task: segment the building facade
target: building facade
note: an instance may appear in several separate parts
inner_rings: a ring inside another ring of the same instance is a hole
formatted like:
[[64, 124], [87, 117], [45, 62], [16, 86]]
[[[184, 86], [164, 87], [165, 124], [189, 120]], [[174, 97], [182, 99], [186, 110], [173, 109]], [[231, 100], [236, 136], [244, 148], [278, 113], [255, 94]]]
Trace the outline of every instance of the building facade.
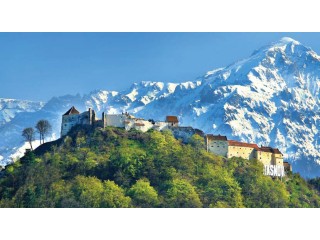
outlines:
[[284, 168], [284, 170], [287, 172], [292, 172], [292, 166], [289, 162], [285, 161], [283, 162]]
[[62, 116], [61, 131], [61, 137], [66, 136], [71, 129], [71, 128], [77, 125], [92, 125], [102, 127], [104, 128], [106, 125], [106, 114], [102, 112], [102, 118], [100, 119], [99, 120], [96, 116], [95, 111], [90, 108], [86, 111], [82, 113], [81, 113], [73, 106]]
[[283, 166], [283, 156], [279, 149], [275, 148], [268, 147], [264, 146], [261, 146], [259, 149], [258, 153], [257, 151], [257, 159], [263, 162], [265, 166], [266, 165], [279, 165]]
[[152, 121], [144, 120], [146, 119], [136, 118], [130, 118], [125, 121], [125, 128], [128, 132], [131, 129], [135, 129], [144, 132], [148, 131], [150, 129], [154, 128], [154, 123]]
[[81, 113], [73, 106], [62, 116], [61, 132], [61, 136], [65, 136], [71, 129], [73, 127], [76, 125], [92, 125], [92, 122], [95, 121], [95, 113], [90, 107], [88, 111]]
[[148, 131], [150, 129], [154, 129], [160, 131], [171, 128], [179, 127], [178, 122], [178, 118], [175, 116], [167, 116], [165, 121], [161, 121], [147, 120], [141, 118], [137, 118], [127, 113], [117, 114], [110, 114], [102, 113], [102, 118], [98, 119], [96, 116], [95, 111], [90, 108], [86, 112], [81, 113], [73, 106], [62, 116], [61, 131], [61, 137], [67, 135], [71, 128], [77, 125], [90, 125], [104, 128], [108, 126], [124, 128], [128, 131], [131, 129], [135, 129], [144, 132]]
[[[222, 156], [227, 158], [238, 157], [249, 160], [256, 159], [263, 163], [265, 169], [264, 172], [267, 175], [279, 176], [283, 176], [284, 172], [284, 168], [283, 155], [279, 149], [265, 146], [258, 147], [258, 145], [253, 143], [246, 143], [233, 140], [227, 140], [226, 136], [208, 134], [205, 138], [206, 140], [207, 151], [214, 153], [214, 154]], [[286, 162], [286, 168], [290, 170], [290, 165]]]
[[245, 143], [237, 141], [232, 140], [228, 140], [228, 152], [227, 157], [229, 158], [236, 157], [240, 157], [242, 158], [251, 160], [257, 158], [256, 156], [256, 152], [260, 149], [259, 148], [256, 144]]
[[106, 126], [112, 126], [122, 128], [126, 127], [125, 126], [125, 122], [130, 116], [127, 114], [107, 114], [106, 117]]
[[207, 149], [208, 152], [211, 152], [224, 157], [228, 157], [228, 141], [226, 136], [217, 135], [207, 134], [205, 138], [205, 142]]
[[167, 122], [168, 126], [173, 127], [178, 127], [179, 123], [178, 118], [175, 116], [167, 116], [166, 119], [166, 124]]

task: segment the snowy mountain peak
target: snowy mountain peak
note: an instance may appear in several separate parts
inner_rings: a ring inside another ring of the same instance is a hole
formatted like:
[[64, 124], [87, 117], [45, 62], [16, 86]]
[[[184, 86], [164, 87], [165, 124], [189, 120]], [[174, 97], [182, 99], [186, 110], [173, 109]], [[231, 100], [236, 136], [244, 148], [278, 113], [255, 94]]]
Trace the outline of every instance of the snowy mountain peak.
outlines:
[[300, 45], [300, 42], [296, 41], [296, 40], [289, 37], [284, 37], [282, 38], [281, 38], [279, 42], [283, 43], [284, 44], [291, 44]]
[[262, 57], [269, 54], [279, 53], [285, 55], [293, 55], [291, 54], [298, 56], [303, 52], [305, 52], [309, 51], [314, 53], [311, 48], [305, 46], [299, 42], [291, 38], [287, 37], [284, 37], [279, 40], [270, 44], [264, 46], [259, 49], [254, 51], [251, 55], [251, 57], [253, 56], [257, 57], [258, 56], [262, 56]]
[[[269, 145], [280, 149], [286, 160], [292, 162], [295, 171], [299, 171], [303, 176], [320, 176], [320, 57], [313, 51], [292, 38], [282, 38], [277, 42], [264, 46], [245, 59], [236, 62], [226, 67], [210, 71], [196, 81], [180, 83], [169, 83], [146, 81], [134, 84], [126, 90], [118, 92], [101, 90], [92, 92], [86, 95], [66, 96], [53, 98], [44, 106], [33, 112], [22, 112], [11, 118], [0, 128], [0, 135], [5, 137], [0, 140], [0, 164], [7, 164], [22, 145], [21, 130], [25, 127], [34, 126], [37, 120], [43, 118], [50, 119], [54, 129], [54, 134], [52, 138], [59, 135], [62, 114], [72, 106], [76, 106], [81, 112], [90, 107], [97, 111], [98, 117], [102, 112], [113, 113], [120, 113], [126, 111], [140, 117], [147, 119], [163, 120], [166, 115], [177, 115], [182, 126], [190, 126], [201, 129], [207, 133], [226, 135], [228, 138], [261, 145]], [[6, 112], [2, 109], [0, 113]]]

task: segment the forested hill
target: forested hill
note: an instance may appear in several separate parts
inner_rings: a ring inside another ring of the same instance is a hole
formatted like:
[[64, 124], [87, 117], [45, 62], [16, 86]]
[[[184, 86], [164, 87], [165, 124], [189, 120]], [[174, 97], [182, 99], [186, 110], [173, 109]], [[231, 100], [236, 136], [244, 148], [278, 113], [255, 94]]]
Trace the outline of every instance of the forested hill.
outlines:
[[270, 178], [262, 174], [262, 164], [257, 161], [251, 161], [237, 158], [225, 159], [206, 152], [203, 143], [203, 139], [196, 135], [191, 138], [190, 144], [183, 144], [174, 138], [170, 132], [163, 132], [151, 131], [144, 133], [107, 127], [105, 130], [99, 129], [92, 130], [83, 128], [74, 129], [70, 135], [58, 141], [45, 144], [4, 170], [0, 179], [0, 207], [320, 207], [320, 198], [316, 189], [297, 174], [290, 174], [282, 180]]

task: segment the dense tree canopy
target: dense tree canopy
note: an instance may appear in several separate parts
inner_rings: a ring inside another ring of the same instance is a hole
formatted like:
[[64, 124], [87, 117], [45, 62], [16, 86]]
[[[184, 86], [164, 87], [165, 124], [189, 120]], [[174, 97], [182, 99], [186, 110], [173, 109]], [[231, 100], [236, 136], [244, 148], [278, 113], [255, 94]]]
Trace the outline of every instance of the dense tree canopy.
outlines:
[[128, 194], [131, 198], [132, 199], [135, 206], [140, 207], [155, 207], [159, 204], [158, 195], [157, 191], [151, 186], [150, 187], [150, 182], [146, 179], [140, 179], [129, 189]]
[[0, 207], [151, 207], [284, 207], [320, 207], [319, 186], [319, 179], [307, 182], [297, 174], [289, 174], [282, 179], [268, 177], [263, 175], [262, 164], [255, 160], [246, 160], [239, 158], [225, 159], [206, 152], [201, 138], [195, 134], [190, 140], [190, 144], [183, 144], [167, 131], [162, 132], [152, 131], [145, 133], [134, 130], [128, 132], [117, 128], [95, 129], [75, 127], [69, 135], [58, 141], [44, 144], [32, 152], [27, 153], [25, 157], [5, 169], [0, 176]]

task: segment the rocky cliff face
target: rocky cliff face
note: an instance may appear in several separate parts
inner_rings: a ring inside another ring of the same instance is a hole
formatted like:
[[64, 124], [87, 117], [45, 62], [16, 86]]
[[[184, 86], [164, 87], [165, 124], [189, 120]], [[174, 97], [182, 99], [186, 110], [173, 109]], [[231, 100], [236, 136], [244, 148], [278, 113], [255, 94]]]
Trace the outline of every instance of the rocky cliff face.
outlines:
[[143, 82], [133, 85], [127, 90], [122, 92], [108, 91], [96, 91], [83, 96], [66, 96], [53, 98], [40, 109], [33, 112], [21, 112], [0, 125], [0, 135], [7, 137], [0, 140], [0, 154], [2, 158], [2, 164], [6, 164], [17, 150], [23, 143], [21, 136], [21, 130], [25, 127], [34, 125], [38, 119], [43, 118], [50, 120], [54, 127], [52, 138], [58, 138], [60, 129], [61, 115], [73, 105], [82, 111], [90, 107], [96, 110], [99, 117], [101, 112], [113, 113], [127, 111], [137, 116], [148, 119], [163, 120], [166, 115], [178, 115], [182, 125], [198, 128], [208, 133], [227, 135], [228, 139], [233, 139], [278, 147], [284, 154], [286, 159], [293, 163], [294, 170], [305, 176], [320, 176], [320, 113], [320, 57], [309, 48], [290, 38], [284, 38], [279, 41], [257, 50], [249, 57], [223, 68], [210, 71], [202, 77], [192, 82], [181, 83]]

